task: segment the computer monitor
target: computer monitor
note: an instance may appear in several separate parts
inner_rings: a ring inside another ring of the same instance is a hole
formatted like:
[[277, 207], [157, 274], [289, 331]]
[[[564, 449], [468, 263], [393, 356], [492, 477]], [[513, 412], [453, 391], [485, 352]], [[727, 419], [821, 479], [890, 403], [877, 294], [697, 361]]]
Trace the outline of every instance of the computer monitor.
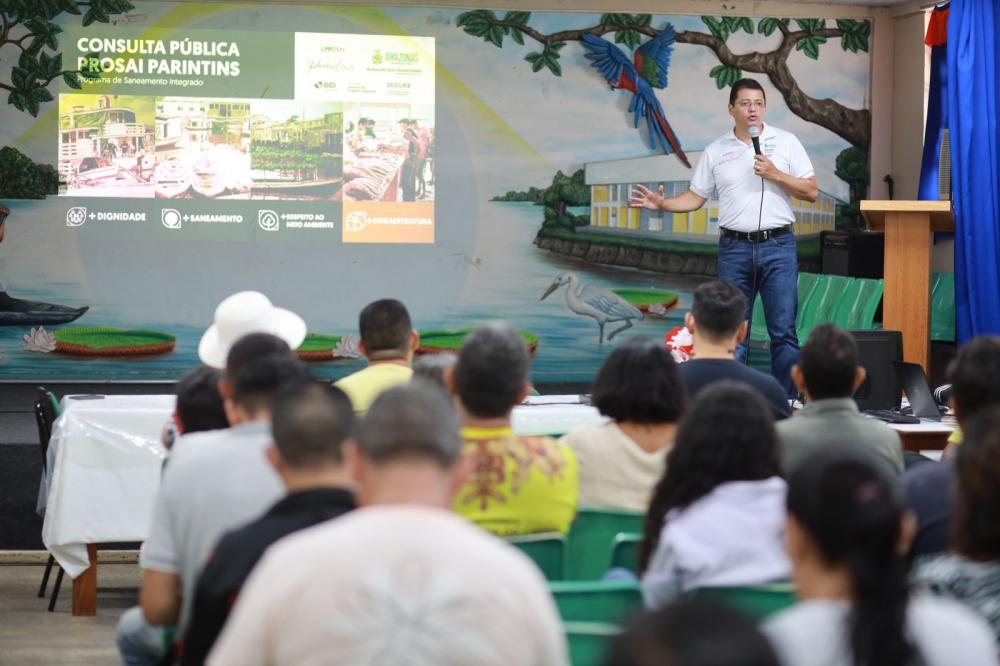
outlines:
[[858, 345], [860, 365], [865, 368], [867, 375], [866, 380], [855, 393], [854, 398], [860, 409], [898, 409], [901, 403], [902, 389], [894, 365], [894, 361], [902, 361], [902, 334], [898, 331], [874, 330], [855, 330], [850, 332]]

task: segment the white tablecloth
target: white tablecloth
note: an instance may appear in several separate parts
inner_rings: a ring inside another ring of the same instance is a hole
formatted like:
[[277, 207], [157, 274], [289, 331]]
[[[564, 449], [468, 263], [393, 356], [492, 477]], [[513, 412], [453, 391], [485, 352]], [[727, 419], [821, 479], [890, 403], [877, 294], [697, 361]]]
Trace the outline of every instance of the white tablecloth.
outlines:
[[[63, 412], [54, 425], [48, 456], [48, 478], [42, 480], [38, 510], [44, 511], [43, 542], [70, 577], [76, 577], [90, 566], [85, 544], [127, 541], [143, 541], [149, 534], [154, 499], [159, 485], [162, 462], [166, 453], [160, 442], [161, 431], [174, 408], [175, 397], [171, 395], [136, 396], [66, 397], [63, 401]], [[560, 435], [578, 425], [599, 423], [604, 420], [595, 408], [580, 404], [547, 404], [516, 407], [513, 414], [513, 428], [520, 435]], [[566, 396], [567, 403], [577, 397]]]
[[54, 424], [47, 460], [48, 478], [43, 480], [38, 507], [44, 510], [42, 541], [66, 572], [74, 578], [90, 566], [85, 544], [107, 542], [144, 540], [149, 532], [154, 498], [159, 485], [161, 465], [166, 453], [160, 441], [161, 432], [173, 409], [174, 395], [149, 396], [105, 396], [95, 399], [64, 397], [62, 414]]

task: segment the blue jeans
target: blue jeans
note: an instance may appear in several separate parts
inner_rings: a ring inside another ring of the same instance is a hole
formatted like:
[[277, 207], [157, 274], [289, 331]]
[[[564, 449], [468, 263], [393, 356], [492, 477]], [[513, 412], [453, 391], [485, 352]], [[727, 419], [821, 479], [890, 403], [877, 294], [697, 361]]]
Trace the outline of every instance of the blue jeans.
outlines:
[[[772, 374], [783, 387], [790, 398], [796, 397], [797, 391], [791, 379], [790, 372], [799, 359], [799, 345], [796, 332], [797, 300], [797, 261], [795, 236], [789, 232], [758, 243], [723, 237], [719, 241], [717, 276], [721, 280], [735, 285], [746, 295], [748, 306], [745, 319], [751, 320], [756, 293], [761, 296], [770, 343]], [[747, 337], [736, 349], [736, 360], [746, 362], [749, 338], [749, 331]]]
[[155, 666], [164, 658], [164, 627], [150, 625], [144, 618], [140, 607], [132, 607], [124, 613], [120, 619], [116, 629], [116, 642], [123, 666]]

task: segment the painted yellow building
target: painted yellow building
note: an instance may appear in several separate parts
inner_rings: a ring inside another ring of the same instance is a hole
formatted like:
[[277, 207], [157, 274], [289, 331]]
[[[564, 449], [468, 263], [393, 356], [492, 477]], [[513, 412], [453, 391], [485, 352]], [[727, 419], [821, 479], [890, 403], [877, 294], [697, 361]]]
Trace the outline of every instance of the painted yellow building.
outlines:
[[[643, 209], [628, 207], [629, 192], [638, 183], [654, 190], [663, 185], [666, 197], [688, 191], [692, 170], [685, 167], [674, 155], [656, 155], [646, 157], [589, 163], [585, 164], [585, 183], [591, 187], [590, 225], [586, 230], [613, 233], [633, 233], [642, 236], [693, 242], [716, 243], [718, 235], [718, 200], [710, 199], [701, 209], [688, 213], [656, 213]], [[820, 192], [819, 199], [814, 203], [792, 198], [791, 203], [796, 219], [793, 230], [797, 235], [808, 236], [835, 229], [836, 204], [845, 203], [847, 186], [831, 174], [817, 170]], [[692, 164], [697, 164], [703, 151], [689, 151], [687, 155]]]

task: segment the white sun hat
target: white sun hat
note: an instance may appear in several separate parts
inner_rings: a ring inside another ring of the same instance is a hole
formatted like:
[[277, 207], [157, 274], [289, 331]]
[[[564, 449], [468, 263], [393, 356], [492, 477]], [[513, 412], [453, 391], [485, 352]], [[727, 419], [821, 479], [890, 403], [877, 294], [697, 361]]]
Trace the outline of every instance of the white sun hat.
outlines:
[[291, 311], [275, 307], [264, 294], [254, 291], [243, 291], [229, 296], [219, 304], [215, 311], [213, 323], [202, 336], [198, 349], [199, 358], [208, 366], [219, 369], [225, 369], [227, 356], [231, 346], [242, 337], [251, 333], [270, 333], [284, 340], [293, 350], [300, 346], [306, 336], [307, 328], [303, 319]]

